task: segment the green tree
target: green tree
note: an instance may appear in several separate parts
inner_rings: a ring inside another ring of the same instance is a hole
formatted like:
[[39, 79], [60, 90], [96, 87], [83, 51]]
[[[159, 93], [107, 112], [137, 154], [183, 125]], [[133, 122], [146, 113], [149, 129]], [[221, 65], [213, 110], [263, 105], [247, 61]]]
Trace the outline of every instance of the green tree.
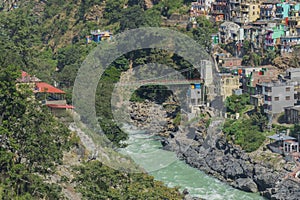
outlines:
[[247, 94], [239, 95], [235, 95], [235, 94], [231, 96], [226, 98], [225, 105], [228, 111], [234, 114], [236, 113], [240, 113], [245, 107], [248, 104], [250, 104], [250, 96]]
[[140, 6], [134, 5], [136, 6], [129, 7], [121, 11], [122, 15], [121, 13], [122, 17], [120, 19], [120, 30], [123, 31], [127, 29], [131, 29], [138, 28], [144, 25], [145, 25], [146, 20], [145, 19], [144, 12]]

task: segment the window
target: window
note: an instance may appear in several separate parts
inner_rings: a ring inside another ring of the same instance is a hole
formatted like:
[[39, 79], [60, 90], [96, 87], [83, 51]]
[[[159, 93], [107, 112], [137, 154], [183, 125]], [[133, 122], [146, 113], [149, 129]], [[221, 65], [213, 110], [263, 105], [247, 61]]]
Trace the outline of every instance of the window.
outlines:
[[265, 87], [265, 92], [272, 92], [272, 88], [270, 87]]
[[292, 88], [288, 87], [286, 88], [286, 92], [290, 92], [290, 89]]
[[255, 6], [253, 6], [253, 9], [255, 9]]
[[290, 96], [286, 96], [285, 98], [286, 100], [290, 100]]
[[255, 15], [255, 12], [253, 12], [253, 15]]
[[279, 97], [274, 97], [275, 102], [276, 101], [279, 101]]

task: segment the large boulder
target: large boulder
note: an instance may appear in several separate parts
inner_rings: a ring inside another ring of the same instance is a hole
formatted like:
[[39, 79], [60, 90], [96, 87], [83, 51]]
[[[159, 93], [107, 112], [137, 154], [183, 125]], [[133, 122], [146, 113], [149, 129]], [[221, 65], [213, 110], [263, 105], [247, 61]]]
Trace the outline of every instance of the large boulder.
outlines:
[[238, 188], [244, 191], [249, 192], [254, 192], [254, 193], [258, 191], [258, 188], [256, 184], [252, 179], [248, 178], [240, 178], [236, 180], [237, 188]]
[[259, 190], [259, 191], [263, 191], [267, 189], [267, 188], [271, 188], [275, 187], [276, 184], [280, 178], [280, 176], [277, 172], [260, 165], [255, 165], [254, 170], [255, 175], [254, 176], [254, 180], [258, 186]]

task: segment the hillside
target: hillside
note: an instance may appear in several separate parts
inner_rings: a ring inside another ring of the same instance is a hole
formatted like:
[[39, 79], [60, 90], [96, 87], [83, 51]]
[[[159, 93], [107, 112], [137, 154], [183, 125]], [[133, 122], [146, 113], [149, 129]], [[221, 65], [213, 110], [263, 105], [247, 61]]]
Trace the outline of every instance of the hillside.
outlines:
[[[20, 71], [24, 70], [51, 84], [55, 82], [67, 92], [67, 100], [71, 103], [72, 87], [77, 71], [85, 57], [97, 44], [86, 45], [85, 37], [93, 30], [98, 29], [111, 31], [115, 34], [124, 30], [144, 26], [160, 26], [162, 17], [168, 18], [172, 13], [185, 12], [186, 8], [182, 0], [175, 1], [143, 0], [64, 0], [19, 0], [17, 8], [0, 12], [0, 87], [0, 134], [1, 138], [0, 155], [0, 164], [1, 168], [0, 179], [0, 199], [123, 199], [150, 199], [154, 196], [158, 199], [182, 199], [182, 195], [175, 189], [166, 188], [161, 182], [154, 181], [152, 177], [146, 174], [128, 174], [108, 168], [101, 161], [91, 161], [88, 156], [90, 152], [84, 146], [75, 133], [70, 132], [64, 124], [51, 115], [49, 111], [31, 98], [32, 94], [26, 87], [19, 91], [16, 86], [16, 80], [20, 75]], [[108, 77], [107, 84], [111, 83], [129, 66], [128, 62], [116, 62], [106, 73]], [[126, 135], [116, 138], [120, 130], [114, 129], [114, 124], [104, 115], [106, 120], [100, 123], [107, 123], [110, 130], [114, 130], [111, 137], [116, 144], [125, 139]], [[101, 111], [106, 104], [102, 102], [110, 97], [108, 87], [106, 96], [97, 95], [105, 98], [98, 100], [103, 107], [98, 110], [100, 114], [108, 114], [106, 109]], [[152, 54], [148, 54], [149, 60]], [[170, 63], [176, 63], [170, 59]]]

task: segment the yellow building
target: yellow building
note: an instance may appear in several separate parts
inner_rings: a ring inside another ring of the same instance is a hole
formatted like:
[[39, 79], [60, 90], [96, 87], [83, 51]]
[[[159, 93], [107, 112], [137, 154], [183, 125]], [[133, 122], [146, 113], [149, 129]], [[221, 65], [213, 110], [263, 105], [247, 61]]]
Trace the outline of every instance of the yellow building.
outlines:
[[246, 23], [253, 22], [260, 18], [260, 6], [261, 4], [259, 0], [241, 0], [241, 18], [242, 22]]
[[221, 77], [221, 94], [224, 100], [228, 97], [232, 95], [233, 95], [233, 91], [240, 88], [239, 76], [235, 76], [231, 74], [222, 74]]

